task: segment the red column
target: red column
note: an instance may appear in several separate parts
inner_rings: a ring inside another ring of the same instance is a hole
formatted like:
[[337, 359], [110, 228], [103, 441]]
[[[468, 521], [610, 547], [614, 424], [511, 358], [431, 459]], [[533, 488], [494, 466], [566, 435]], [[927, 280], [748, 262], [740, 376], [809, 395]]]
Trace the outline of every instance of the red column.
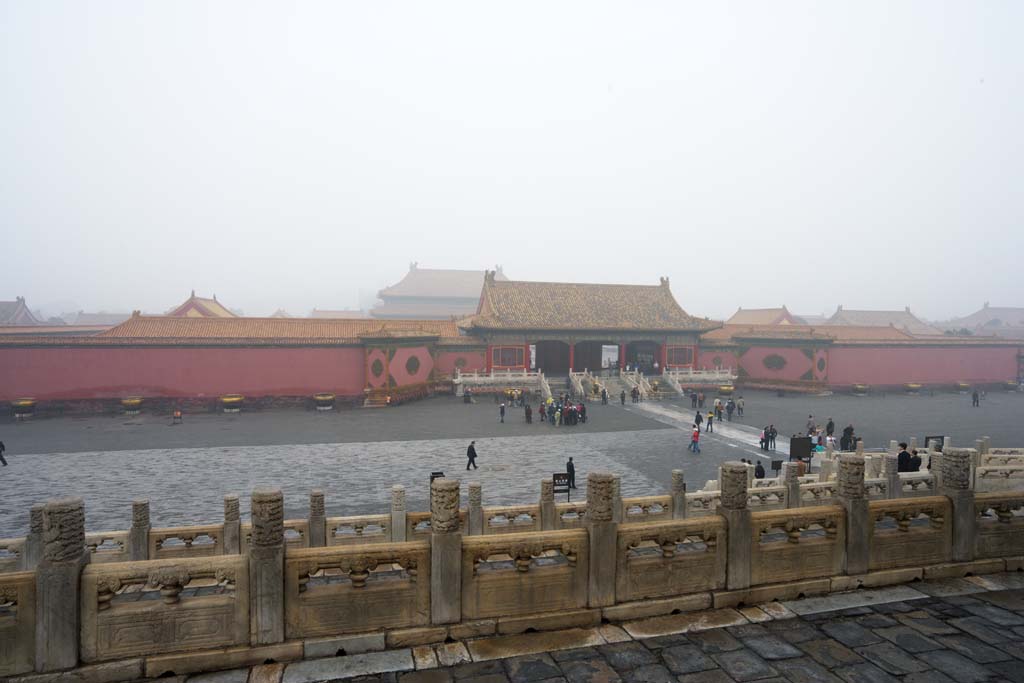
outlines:
[[574, 370], [574, 349], [575, 345], [570, 343], [569, 348], [569, 364], [570, 370]]
[[529, 343], [524, 345], [524, 367], [527, 372], [531, 369], [530, 358], [530, 347]]
[[626, 358], [626, 344], [619, 344], [619, 369], [621, 370], [625, 368]]
[[660, 347], [660, 366], [663, 373], [667, 367], [667, 356], [668, 358], [667, 349], [667, 344], [662, 344]]
[[487, 348], [485, 362], [486, 371], [489, 375], [493, 367], [492, 362], [492, 346], [488, 344]]

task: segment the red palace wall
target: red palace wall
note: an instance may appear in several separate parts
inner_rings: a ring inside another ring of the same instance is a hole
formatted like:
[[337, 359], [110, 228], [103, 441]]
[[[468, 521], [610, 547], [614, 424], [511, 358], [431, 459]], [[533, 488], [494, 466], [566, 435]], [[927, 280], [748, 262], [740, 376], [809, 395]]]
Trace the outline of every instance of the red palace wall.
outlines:
[[462, 359], [464, 363], [461, 368], [462, 371], [470, 372], [475, 371], [484, 371], [486, 368], [486, 355], [484, 350], [478, 351], [440, 351], [436, 353], [435, 369], [438, 374], [445, 375], [453, 375], [458, 360]]
[[304, 348], [240, 348], [218, 347], [196, 348], [111, 348], [7, 348], [0, 350], [0, 401], [29, 396], [40, 400], [106, 398], [118, 398], [131, 395], [173, 397], [218, 396], [229, 393], [240, 393], [247, 396], [307, 396], [319, 391], [331, 391], [340, 396], [362, 396], [365, 379], [365, 355], [362, 347]]
[[865, 346], [834, 346], [829, 349], [828, 383], [832, 385], [849, 385], [861, 383], [877, 386], [902, 384], [912, 382], [927, 384], [950, 384], [962, 381], [977, 383], [991, 383], [1015, 380], [1017, 376], [1017, 357], [1019, 349], [1011, 346], [1001, 347], [941, 347], [905, 346], [895, 347]]

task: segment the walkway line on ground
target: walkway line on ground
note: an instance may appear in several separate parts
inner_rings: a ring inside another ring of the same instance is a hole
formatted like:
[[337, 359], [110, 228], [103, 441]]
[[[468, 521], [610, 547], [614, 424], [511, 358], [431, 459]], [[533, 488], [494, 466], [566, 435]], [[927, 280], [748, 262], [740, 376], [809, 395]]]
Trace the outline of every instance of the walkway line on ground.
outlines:
[[[774, 451], [766, 453], [759, 448], [755, 451], [752, 447], [759, 444], [760, 438], [760, 430], [744, 425], [738, 425], [734, 423], [716, 421], [713, 433], [702, 432], [702, 438], [715, 438], [734, 448], [739, 448], [748, 453], [770, 461], [777, 455], [788, 457], [789, 452], [788, 447], [784, 442]], [[654, 404], [650, 402], [643, 402], [636, 404], [631, 404], [629, 408], [637, 408], [656, 421], [672, 426], [684, 431], [689, 432], [693, 423], [692, 419], [688, 414], [670, 407]]]

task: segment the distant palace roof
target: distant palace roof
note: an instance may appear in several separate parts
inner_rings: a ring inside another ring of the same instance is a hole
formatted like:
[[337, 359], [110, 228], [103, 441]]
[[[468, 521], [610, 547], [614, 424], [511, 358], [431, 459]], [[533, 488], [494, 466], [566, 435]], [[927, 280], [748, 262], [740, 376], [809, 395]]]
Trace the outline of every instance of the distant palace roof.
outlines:
[[352, 310], [342, 309], [336, 310], [318, 309], [314, 308], [309, 315], [310, 318], [331, 319], [363, 319], [370, 317], [364, 310]]
[[73, 320], [69, 321], [69, 325], [84, 326], [110, 326], [118, 324], [128, 319], [132, 313], [109, 313], [105, 312], [89, 313], [79, 311], [75, 316]]
[[43, 323], [34, 316], [28, 308], [23, 297], [16, 297], [15, 301], [0, 301], [0, 325], [39, 325]]
[[909, 307], [901, 311], [887, 311], [855, 310], [845, 309], [840, 305], [835, 313], [828, 320], [828, 325], [883, 326], [891, 325], [915, 335], [941, 335], [942, 331], [923, 322], [911, 313]]
[[485, 329], [575, 330], [587, 329], [600, 330], [702, 331], [712, 329], [720, 324], [690, 316], [681, 308], [672, 295], [667, 278], [662, 278], [660, 286], [501, 281], [490, 272], [485, 279], [477, 314], [465, 322], [466, 326]]
[[238, 317], [219, 302], [218, 302], [215, 294], [212, 299], [208, 298], [197, 297], [193, 289], [190, 297], [180, 305], [165, 314], [168, 316], [175, 317], [211, 317], [215, 318], [220, 317], [227, 318]]
[[[378, 297], [386, 300], [391, 297], [444, 298], [467, 299], [478, 300], [487, 270], [431, 269], [419, 268], [416, 262], [410, 264], [409, 272], [396, 284], [380, 290]], [[496, 280], [507, 280], [499, 267], [496, 272]]]
[[726, 325], [736, 324], [757, 325], [796, 325], [805, 324], [802, 319], [790, 313], [784, 304], [781, 308], [749, 309], [740, 308], [726, 321]]
[[744, 340], [797, 340], [831, 342], [876, 341], [912, 341], [916, 337], [892, 326], [849, 326], [829, 325], [819, 326], [797, 325], [740, 325], [726, 324], [725, 326], [702, 335], [702, 342], [718, 342], [723, 343]]
[[456, 323], [450, 320], [414, 320], [410, 321], [361, 319], [263, 318], [236, 317], [228, 318], [211, 318], [151, 316], [134, 315], [129, 320], [98, 335], [103, 338], [135, 339], [192, 340], [294, 340], [355, 341], [362, 337], [392, 337], [415, 336], [458, 337], [460, 333]]
[[979, 310], [967, 316], [951, 320], [941, 324], [942, 329], [958, 330], [965, 328], [977, 334], [984, 334], [1010, 338], [1024, 338], [1024, 308], [1018, 307], [991, 307], [986, 301], [984, 306]]

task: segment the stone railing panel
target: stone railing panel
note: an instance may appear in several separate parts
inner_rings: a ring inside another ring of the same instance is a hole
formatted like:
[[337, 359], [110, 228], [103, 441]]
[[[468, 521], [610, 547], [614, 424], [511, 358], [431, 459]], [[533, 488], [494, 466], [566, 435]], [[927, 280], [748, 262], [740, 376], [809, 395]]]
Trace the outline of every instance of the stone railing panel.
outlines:
[[[291, 520], [284, 520], [284, 541], [286, 550], [305, 548], [309, 548], [309, 524], [308, 519], [295, 519]], [[247, 553], [250, 547], [252, 530], [250, 522], [241, 523], [241, 554]]]
[[464, 620], [503, 616], [512, 616], [582, 608], [587, 605], [589, 555], [587, 531], [581, 529], [518, 534], [466, 536], [462, 540], [462, 616]]
[[709, 591], [724, 588], [726, 579], [726, 525], [724, 519], [715, 514], [703, 518], [660, 522], [619, 527], [617, 543], [616, 602], [623, 602]]
[[[431, 532], [430, 524], [431, 522], [431, 512], [407, 512], [406, 519], [406, 527], [407, 539], [416, 540], [425, 540], [429, 539]], [[467, 533], [468, 515], [467, 509], [461, 507], [459, 511], [460, 521], [460, 529], [461, 533]]]
[[672, 495], [658, 495], [656, 496], [634, 497], [622, 499], [622, 512], [621, 519], [623, 524], [646, 523], [668, 520], [672, 519]]
[[36, 578], [34, 572], [14, 572], [0, 575], [0, 677], [32, 672], [35, 661], [36, 603]]
[[483, 534], [520, 533], [534, 531], [541, 531], [541, 522], [540, 509], [538, 505], [526, 505], [524, 506], [496, 506], [483, 508]]
[[687, 517], [696, 517], [713, 515], [720, 502], [722, 494], [718, 491], [706, 491], [702, 492], [688, 493], [685, 495], [687, 511]]
[[391, 515], [368, 515], [366, 516], [332, 517], [326, 519], [326, 546], [359, 545], [381, 543], [389, 543], [391, 539]]
[[430, 543], [417, 541], [413, 542], [297, 549], [285, 555], [285, 635], [287, 639], [314, 637], [375, 630], [425, 626], [430, 622]]
[[787, 507], [786, 497], [788, 489], [784, 486], [776, 486], [774, 487], [748, 488], [747, 493], [747, 506], [753, 511], [774, 510], [783, 509]]
[[90, 553], [90, 563], [122, 562], [131, 561], [128, 543], [129, 531], [116, 531], [114, 532], [98, 532], [85, 534], [85, 544]]
[[180, 558], [206, 557], [224, 554], [221, 543], [223, 528], [223, 524], [203, 525], [151, 529], [149, 535], [149, 556], [151, 560]]
[[975, 508], [977, 516], [974, 548], [976, 558], [986, 558], [1024, 555], [1024, 492], [1016, 492], [1015, 494], [995, 493], [983, 493], [975, 495]]
[[910, 566], [922, 566], [951, 562], [952, 542], [951, 505], [948, 498], [941, 496], [871, 501], [868, 507], [868, 523], [873, 526], [870, 541], [869, 567], [872, 571]]
[[[1024, 466], [1024, 449], [996, 449], [987, 453], [981, 453], [979, 457], [979, 466], [993, 466], [997, 467], [1004, 466]], [[1008, 450], [1013, 450], [1018, 452], [1010, 453], [1003, 453]]]
[[865, 497], [871, 500], [882, 500], [888, 498], [888, 483], [887, 479], [881, 478], [871, 478], [865, 477], [864, 484]]
[[837, 495], [838, 486], [835, 480], [830, 481], [801, 484], [800, 487], [802, 505], [813, 506], [825, 505], [834, 502]]
[[932, 496], [936, 495], [936, 483], [935, 476], [928, 472], [914, 472], [910, 473], [900, 473], [899, 478], [901, 486], [901, 497]]
[[751, 521], [753, 533], [751, 541], [751, 584], [756, 585], [831, 576], [842, 573], [845, 544], [845, 512], [839, 506], [820, 506], [785, 510], [752, 512]]
[[229, 555], [217, 557], [182, 558], [87, 565], [81, 577], [81, 659], [87, 663], [164, 653], [245, 645], [249, 643], [248, 561], [244, 555]]
[[975, 490], [979, 492], [996, 492], [1019, 491], [1024, 490], [1024, 466], [1006, 465], [1008, 466], [985, 466], [976, 468], [975, 477]]
[[556, 503], [556, 513], [558, 520], [558, 524], [561, 529], [575, 529], [583, 527], [586, 513], [586, 501], [570, 502]]
[[0, 539], [0, 573], [19, 572], [23, 567], [26, 539], [23, 537], [18, 538]]

